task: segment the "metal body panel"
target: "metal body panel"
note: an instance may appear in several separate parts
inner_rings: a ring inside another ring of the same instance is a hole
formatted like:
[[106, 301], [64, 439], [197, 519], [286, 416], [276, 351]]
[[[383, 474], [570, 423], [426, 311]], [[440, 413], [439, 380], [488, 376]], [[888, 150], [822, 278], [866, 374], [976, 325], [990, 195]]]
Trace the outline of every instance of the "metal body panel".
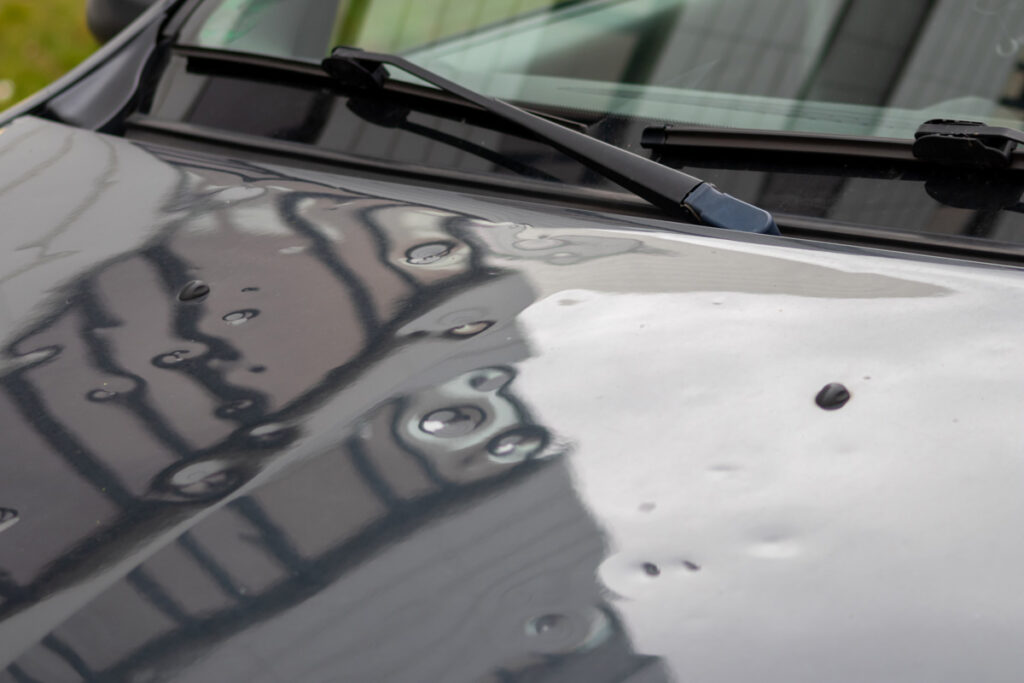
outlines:
[[[1023, 516], [1024, 369], [1016, 355], [1024, 323], [1024, 278], [1015, 270], [809, 245], [790, 240], [672, 233], [625, 218], [204, 156], [22, 118], [0, 133], [0, 509], [0, 680], [455, 681], [1015, 680], [1024, 658], [1016, 640], [1024, 619], [1019, 573], [1024, 545], [1011, 530]], [[813, 399], [830, 381], [846, 384], [853, 398], [839, 410], [823, 411]], [[205, 299], [181, 302], [177, 294], [193, 279], [211, 286]]]

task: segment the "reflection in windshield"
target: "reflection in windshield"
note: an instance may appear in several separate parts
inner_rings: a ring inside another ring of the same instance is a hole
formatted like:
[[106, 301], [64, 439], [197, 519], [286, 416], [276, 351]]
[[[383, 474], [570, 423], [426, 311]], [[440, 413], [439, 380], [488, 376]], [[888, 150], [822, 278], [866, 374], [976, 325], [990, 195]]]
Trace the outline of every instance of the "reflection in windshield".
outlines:
[[499, 97], [557, 107], [704, 125], [908, 138], [922, 121], [933, 118], [973, 118], [1013, 125], [1024, 118], [1019, 67], [1024, 37], [1024, 3], [951, 0], [852, 0], [593, 0], [567, 3], [442, 0], [307, 0], [291, 3], [267, 3], [260, 0], [227, 0], [194, 20], [186, 40], [207, 46], [316, 60], [337, 43], [401, 52], [474, 88]]
[[[475, 217], [348, 193], [242, 164], [202, 163], [166, 150], [157, 154], [179, 171], [179, 184], [162, 209], [170, 221], [151, 240], [70, 282], [48, 311], [6, 345], [0, 397], [6, 444], [4, 482], [32, 505], [0, 510], [5, 546], [27, 550], [3, 555], [0, 577], [0, 658], [13, 680], [392, 680], [593, 681], [668, 680], [658, 659], [637, 655], [595, 576], [605, 552], [601, 532], [575, 495], [555, 425], [539, 424], [516, 393], [516, 363], [529, 355], [514, 319], [535, 297], [522, 275], [483, 266]], [[601, 257], [600, 244], [580, 253], [568, 242], [550, 246], [578, 261]], [[274, 661], [269, 674], [257, 653]]]

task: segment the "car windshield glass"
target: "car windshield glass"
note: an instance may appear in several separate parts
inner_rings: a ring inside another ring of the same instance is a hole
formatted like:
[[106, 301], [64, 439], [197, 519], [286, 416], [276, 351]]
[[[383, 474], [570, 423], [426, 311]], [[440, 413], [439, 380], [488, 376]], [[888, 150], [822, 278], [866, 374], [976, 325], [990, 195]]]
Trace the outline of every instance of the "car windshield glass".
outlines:
[[338, 44], [397, 53], [480, 92], [516, 102], [701, 125], [908, 139], [924, 120], [938, 118], [983, 120], [994, 125], [1019, 127], [1024, 118], [1024, 0], [630, 0], [213, 0], [202, 5], [184, 30], [184, 44], [317, 62]]

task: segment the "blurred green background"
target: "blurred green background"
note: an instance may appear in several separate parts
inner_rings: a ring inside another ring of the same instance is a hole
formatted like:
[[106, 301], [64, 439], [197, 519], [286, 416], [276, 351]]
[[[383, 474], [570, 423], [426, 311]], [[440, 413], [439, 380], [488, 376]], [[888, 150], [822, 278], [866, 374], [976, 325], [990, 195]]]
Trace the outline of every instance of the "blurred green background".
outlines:
[[5, 109], [41, 88], [76, 65], [98, 46], [85, 25], [85, 0], [0, 0], [0, 110]]
[[[97, 48], [98, 44], [88, 31], [85, 20], [85, 0], [0, 0], [0, 111], [9, 107], [43, 87], [72, 68]], [[557, 4], [561, 0], [486, 0], [470, 3], [463, 0], [339, 0], [335, 43], [354, 44], [389, 51], [397, 51]], [[256, 0], [225, 0], [202, 32], [203, 43], [230, 47], [237, 24], [246, 12], [257, 14], [267, 3]]]

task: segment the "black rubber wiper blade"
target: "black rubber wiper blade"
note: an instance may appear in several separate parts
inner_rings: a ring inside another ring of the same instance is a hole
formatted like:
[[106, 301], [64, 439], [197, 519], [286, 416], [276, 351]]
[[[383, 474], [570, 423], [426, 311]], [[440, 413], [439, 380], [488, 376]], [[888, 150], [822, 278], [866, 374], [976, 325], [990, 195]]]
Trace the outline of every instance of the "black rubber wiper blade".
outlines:
[[671, 215], [696, 220], [708, 226], [765, 234], [780, 234], [773, 218], [769, 212], [726, 194], [700, 179], [584, 134], [573, 131], [500, 100], [477, 93], [396, 55], [368, 52], [356, 48], [338, 47], [322, 63], [325, 73], [344, 85], [374, 89], [382, 87], [390, 77], [384, 64], [396, 67], [442, 90], [473, 104], [499, 118], [517, 126]]
[[911, 139], [885, 138], [753, 129], [721, 128], [697, 125], [661, 125], [644, 128], [640, 146], [663, 153], [677, 153], [681, 151], [707, 150], [761, 154], [766, 152], [774, 154], [842, 158], [864, 158], [872, 160], [914, 161]]
[[920, 125], [912, 139], [885, 138], [768, 130], [719, 128], [691, 125], [664, 125], [645, 128], [641, 138], [641, 146], [664, 154], [700, 150], [757, 153], [769, 152], [786, 155], [806, 155], [834, 160], [863, 159], [988, 169], [1024, 168], [1021, 159], [1014, 154], [1024, 142], [1024, 132], [1004, 127], [993, 127], [980, 122], [933, 119]]

